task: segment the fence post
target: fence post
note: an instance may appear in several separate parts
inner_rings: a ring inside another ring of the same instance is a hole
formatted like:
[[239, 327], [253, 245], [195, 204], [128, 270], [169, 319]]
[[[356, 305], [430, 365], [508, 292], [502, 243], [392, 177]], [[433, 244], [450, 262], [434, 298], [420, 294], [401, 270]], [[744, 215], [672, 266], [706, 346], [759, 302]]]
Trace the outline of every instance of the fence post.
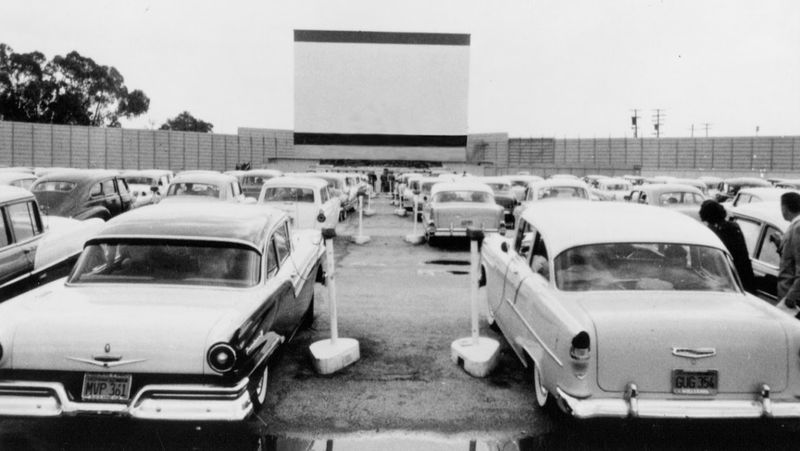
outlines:
[[55, 155], [54, 146], [54, 127], [52, 123], [51, 122], [50, 127], [51, 142], [50, 153], [50, 162], [51, 167], [55, 166], [54, 161], [54, 153]]
[[754, 168], [754, 162], [755, 158], [754, 149], [754, 137], [751, 137], [750, 156], [750, 166], [751, 172]]
[[108, 160], [108, 148], [107, 135], [108, 129], [104, 127], [104, 163], [105, 169], [109, 169]]
[[31, 128], [31, 166], [35, 167], [36, 166], [35, 161], [35, 124], [30, 124]]
[[693, 145], [693, 167], [696, 172], [697, 168], [697, 138], [692, 137]]
[[773, 138], [770, 138], [770, 162], [769, 167], [771, 171], [774, 170], [774, 141], [775, 137], [771, 137]]
[[69, 167], [72, 168], [73, 166], [73, 160], [72, 156], [73, 150], [72, 151], [73, 145], [73, 126], [69, 124]]
[[714, 169], [715, 155], [715, 140], [713, 137], [711, 140], [711, 167], [712, 171]]
[[734, 138], [730, 138], [730, 162], [729, 169], [733, 171], [734, 163]]
[[15, 161], [15, 122], [11, 121], [13, 122], [10, 122], [11, 126], [11, 167], [16, 166]]
[[675, 169], [678, 169], [679, 167], [679, 141], [680, 140], [676, 139], [675, 144]]
[[661, 167], [661, 163], [660, 144], [660, 139], [657, 138], [656, 140], [657, 144], [657, 169], [660, 169]]

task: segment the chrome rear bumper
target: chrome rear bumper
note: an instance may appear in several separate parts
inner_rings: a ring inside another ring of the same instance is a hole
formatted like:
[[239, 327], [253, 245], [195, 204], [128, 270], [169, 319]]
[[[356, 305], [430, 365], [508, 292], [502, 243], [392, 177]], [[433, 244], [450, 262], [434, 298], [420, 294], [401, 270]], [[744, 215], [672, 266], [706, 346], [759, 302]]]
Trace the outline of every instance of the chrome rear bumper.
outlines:
[[252, 411], [252, 406], [247, 389], [249, 380], [245, 377], [234, 386], [228, 387], [224, 386], [180, 384], [166, 385], [149, 385], [141, 388], [128, 403], [102, 402], [77, 402], [70, 399], [63, 385], [58, 382], [0, 381], [0, 416], [31, 417], [46, 417], [96, 415], [121, 416], [139, 419], [197, 421], [238, 421], [246, 419]]
[[614, 417], [669, 418], [726, 419], [772, 417], [779, 418], [800, 417], [800, 401], [773, 401], [770, 397], [769, 387], [763, 386], [760, 393], [754, 394], [752, 399], [743, 399], [737, 400], [721, 399], [643, 399], [639, 397], [635, 384], [630, 384], [623, 398], [587, 399], [574, 398], [557, 387], [557, 394], [566, 410], [573, 416], [579, 418]]

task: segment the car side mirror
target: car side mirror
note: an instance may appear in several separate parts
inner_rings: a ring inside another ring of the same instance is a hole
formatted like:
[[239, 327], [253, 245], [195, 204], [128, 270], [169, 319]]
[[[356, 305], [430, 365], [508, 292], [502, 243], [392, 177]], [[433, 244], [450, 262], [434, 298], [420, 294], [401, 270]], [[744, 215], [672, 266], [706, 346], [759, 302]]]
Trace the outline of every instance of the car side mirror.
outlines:
[[502, 252], [507, 253], [508, 251], [508, 243], [504, 241], [504, 242], [501, 243], [500, 248]]

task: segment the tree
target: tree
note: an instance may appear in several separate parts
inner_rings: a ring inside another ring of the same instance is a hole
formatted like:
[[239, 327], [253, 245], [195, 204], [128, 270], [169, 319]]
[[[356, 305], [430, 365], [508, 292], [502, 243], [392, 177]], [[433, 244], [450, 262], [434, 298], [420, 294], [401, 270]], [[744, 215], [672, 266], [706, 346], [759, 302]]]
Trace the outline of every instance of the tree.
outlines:
[[99, 65], [93, 60], [74, 51], [64, 56], [55, 56], [49, 63], [41, 52], [18, 54], [5, 44], [0, 44], [0, 114], [7, 120], [48, 123], [120, 127], [119, 118], [138, 116], [148, 111], [150, 99], [140, 90], [129, 91], [125, 85], [123, 76], [113, 67]]
[[160, 128], [161, 130], [191, 131], [196, 132], [211, 133], [213, 129], [213, 124], [203, 121], [192, 116], [188, 111], [184, 111], [174, 118], [166, 121]]

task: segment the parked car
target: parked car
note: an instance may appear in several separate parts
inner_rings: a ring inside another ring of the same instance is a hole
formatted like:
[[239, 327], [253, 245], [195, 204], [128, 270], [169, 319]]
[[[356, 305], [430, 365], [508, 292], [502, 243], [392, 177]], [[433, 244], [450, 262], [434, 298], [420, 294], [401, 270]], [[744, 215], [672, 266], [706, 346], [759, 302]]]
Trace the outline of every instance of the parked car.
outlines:
[[34, 174], [26, 172], [0, 171], [0, 185], [13, 186], [29, 190], [37, 178]]
[[193, 172], [178, 174], [169, 185], [166, 196], [161, 202], [171, 202], [190, 200], [204, 200], [215, 199], [220, 201], [238, 203], [256, 203], [254, 198], [246, 198], [242, 192], [238, 179], [234, 176], [226, 174], [206, 172]]
[[779, 201], [772, 200], [745, 204], [728, 209], [729, 218], [737, 223], [742, 231], [752, 264], [758, 295], [773, 304], [777, 304], [777, 279], [780, 262], [779, 252], [782, 238], [790, 223], [783, 218]]
[[263, 183], [270, 179], [282, 176], [283, 172], [276, 169], [253, 169], [248, 171], [245, 171], [239, 179], [243, 192], [246, 197], [251, 197], [257, 199], [263, 186]]
[[487, 184], [471, 181], [460, 181], [456, 182], [441, 182], [434, 185], [431, 190], [429, 199], [422, 214], [426, 238], [429, 244], [434, 245], [437, 239], [444, 237], [466, 237], [468, 228], [479, 229], [489, 233], [496, 233], [505, 234], [506, 229], [505, 225], [504, 208], [495, 202], [492, 190]]
[[42, 211], [49, 216], [59, 216], [80, 219], [96, 218], [107, 220], [131, 209], [133, 201], [126, 182], [115, 171], [95, 170], [59, 170], [40, 177], [31, 187]]
[[610, 178], [609, 176], [605, 175], [591, 174], [583, 176], [582, 180], [589, 186], [593, 188], [598, 188], [598, 182], [604, 179]]
[[622, 178], [630, 182], [634, 186], [643, 184], [645, 180], [645, 177], [637, 175], [631, 175], [627, 174], [629, 175], [623, 175]]
[[682, 184], [691, 186], [695, 187], [701, 191], [706, 198], [709, 197], [708, 193], [708, 189], [707, 185], [703, 182], [699, 180], [695, 179], [679, 178], [674, 178], [670, 183]]
[[133, 208], [157, 203], [166, 195], [168, 187], [173, 177], [172, 172], [167, 170], [137, 170], [135, 171], [125, 171], [122, 175], [134, 197]]
[[519, 218], [523, 210], [535, 202], [557, 200], [557, 199], [576, 200], [590, 200], [590, 194], [589, 187], [582, 181], [576, 178], [564, 177], [558, 177], [536, 182], [530, 183], [526, 189], [524, 201], [514, 209], [514, 217]]
[[533, 175], [522, 175], [518, 174], [516, 175], [507, 175], [501, 176], [511, 182], [512, 186], [512, 191], [518, 203], [524, 200], [527, 185], [530, 183], [545, 180], [541, 177]]
[[10, 186], [0, 186], [0, 302], [8, 299], [22, 292], [67, 275], [82, 249], [85, 241], [100, 228], [102, 223], [99, 219], [83, 221], [52, 216], [48, 217], [41, 214], [36, 199], [32, 193], [24, 189]]
[[714, 176], [701, 176], [697, 179], [702, 182], [706, 185], [706, 190], [705, 192], [708, 197], [712, 199], [716, 199], [716, 196], [719, 192], [719, 185], [723, 182], [722, 178]]
[[324, 251], [320, 234], [314, 231], [293, 232], [284, 213], [261, 206], [220, 203], [212, 209], [198, 208], [198, 204], [188, 203], [141, 208], [108, 222], [98, 235], [89, 240], [68, 280], [62, 279], [0, 304], [0, 415], [45, 417], [99, 415], [157, 420], [226, 421], [242, 420], [265, 405], [270, 359], [280, 344], [290, 339], [302, 324], [309, 324], [313, 317], [314, 283], [320, 277]]
[[495, 202], [503, 208], [504, 217], [504, 221], [506, 228], [513, 229], [514, 225], [514, 217], [513, 212], [518, 203], [514, 194], [511, 189], [512, 187], [510, 181], [503, 177], [475, 177], [468, 180], [475, 181], [488, 185], [492, 190]]
[[599, 179], [596, 183], [596, 187], [595, 191], [602, 200], [613, 201], [620, 201], [624, 200], [624, 197], [629, 194], [633, 187], [632, 183], [622, 178], [610, 178]]
[[311, 229], [334, 228], [338, 221], [340, 207], [339, 200], [331, 194], [326, 181], [315, 177], [281, 177], [271, 179], [264, 183], [257, 203], [270, 206], [285, 212], [289, 216], [294, 227], [302, 229]]
[[345, 218], [347, 212], [355, 210], [358, 202], [357, 193], [351, 190], [347, 183], [347, 177], [343, 174], [331, 172], [310, 172], [308, 173], [300, 173], [286, 174], [292, 177], [315, 177], [327, 181], [331, 190], [330, 194], [338, 198], [341, 210], [341, 219]]
[[774, 201], [779, 201], [782, 194], [791, 191], [797, 192], [797, 189], [792, 189], [773, 187], [755, 187], [753, 188], [743, 188], [738, 191], [731, 202], [731, 206], [736, 207], [755, 202]]
[[793, 189], [800, 189], [800, 179], [782, 179], [773, 186], [780, 188]]
[[578, 210], [569, 202], [543, 202], [530, 206], [519, 220], [513, 244], [499, 236], [487, 236], [480, 251], [490, 315], [523, 365], [531, 371], [537, 406], [556, 405], [574, 417], [721, 418], [800, 417], [800, 403], [796, 395], [800, 382], [800, 322], [744, 291], [737, 277], [729, 254], [716, 235], [700, 223], [668, 209], [624, 203], [586, 203]]
[[699, 189], [691, 186], [682, 184], [665, 183], [663, 184], [652, 184], [636, 187], [625, 199], [631, 202], [651, 205], [653, 206], [669, 208], [699, 220], [699, 212], [700, 206], [706, 198]]
[[719, 202], [725, 202], [733, 198], [737, 194], [740, 189], [748, 187], [768, 187], [773, 186], [767, 181], [759, 178], [747, 177], [740, 177], [736, 178], [732, 178], [726, 179], [719, 183], [718, 188], [718, 192], [715, 199]]

